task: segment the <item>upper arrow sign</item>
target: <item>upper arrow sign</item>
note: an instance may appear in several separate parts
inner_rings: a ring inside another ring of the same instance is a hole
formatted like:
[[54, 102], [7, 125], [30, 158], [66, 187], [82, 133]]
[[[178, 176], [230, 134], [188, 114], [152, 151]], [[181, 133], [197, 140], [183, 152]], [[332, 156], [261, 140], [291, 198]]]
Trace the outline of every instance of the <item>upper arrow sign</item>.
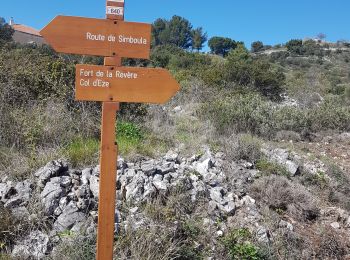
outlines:
[[109, 57], [115, 56], [131, 58], [138, 58], [149, 59], [151, 38], [151, 25], [149, 24], [98, 19], [66, 16], [58, 16], [44, 28], [40, 32], [46, 41], [58, 52]]
[[118, 67], [108, 66], [82, 65], [76, 65], [76, 100], [91, 101], [110, 101], [125, 102], [148, 103], [164, 103], [179, 91], [179, 85], [167, 70], [155, 68]]

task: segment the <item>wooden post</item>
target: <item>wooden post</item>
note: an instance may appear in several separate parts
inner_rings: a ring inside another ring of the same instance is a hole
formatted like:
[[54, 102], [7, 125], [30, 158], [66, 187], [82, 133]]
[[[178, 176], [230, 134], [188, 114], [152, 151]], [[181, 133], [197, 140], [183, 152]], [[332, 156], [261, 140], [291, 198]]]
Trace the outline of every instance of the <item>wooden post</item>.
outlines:
[[102, 118], [101, 141], [100, 175], [99, 192], [98, 221], [97, 252], [97, 260], [113, 260], [113, 255], [114, 230], [115, 216], [116, 185], [117, 155], [117, 148], [115, 141], [116, 136], [115, 133], [116, 113], [119, 108], [119, 103], [103, 102], [102, 107]]
[[[119, 103], [111, 102], [102, 102], [102, 117], [101, 140], [100, 176], [99, 191], [98, 222], [97, 249], [97, 260], [113, 260], [113, 251], [115, 214], [117, 167], [117, 158], [118, 154], [116, 140], [116, 128], [115, 130], [117, 119], [116, 114], [119, 109]], [[106, 57], [104, 60], [104, 66], [121, 66], [122, 61], [121, 57]], [[120, 17], [110, 15], [106, 13], [107, 19], [120, 20]], [[107, 0], [106, 5], [107, 6], [111, 3]], [[122, 19], [124, 19], [124, 13]]]

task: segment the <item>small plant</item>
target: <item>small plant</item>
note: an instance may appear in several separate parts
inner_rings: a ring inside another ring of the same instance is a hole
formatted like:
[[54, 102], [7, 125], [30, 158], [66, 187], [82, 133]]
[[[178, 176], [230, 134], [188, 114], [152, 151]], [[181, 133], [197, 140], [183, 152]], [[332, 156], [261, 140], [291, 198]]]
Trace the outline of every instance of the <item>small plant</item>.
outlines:
[[142, 132], [140, 127], [133, 123], [120, 121], [122, 122], [117, 122], [117, 130], [116, 134], [119, 152], [123, 154], [128, 154], [132, 152], [133, 151], [137, 151], [142, 144], [143, 136], [143, 132]]
[[79, 137], [69, 144], [67, 146], [64, 150], [63, 153], [73, 165], [74, 166], [90, 164], [96, 163], [98, 159], [98, 155], [100, 144], [100, 143], [97, 139], [91, 138], [83, 138]]
[[188, 221], [190, 220], [186, 221], [185, 221], [182, 226], [185, 234], [188, 237], [194, 238], [198, 237], [201, 231], [200, 227], [197, 225], [199, 224], [193, 221]]
[[121, 121], [117, 123], [117, 137], [122, 137], [131, 140], [140, 140], [143, 138], [143, 134], [141, 128], [135, 124], [134, 123]]
[[328, 181], [324, 172], [320, 172], [319, 170], [315, 176], [315, 177], [321, 188], [323, 188], [327, 185]]
[[201, 179], [202, 181], [203, 177], [199, 172], [193, 170], [193, 171], [188, 172], [184, 173], [186, 174], [186, 176], [190, 177], [192, 175], [196, 176], [196, 178], [197, 176], [200, 181]]
[[278, 207], [278, 208], [273, 209], [275, 210], [277, 214], [281, 215], [285, 213], [286, 210], [283, 208]]
[[232, 231], [226, 235], [223, 239], [223, 243], [228, 252], [230, 259], [235, 260], [257, 260], [262, 259], [262, 258], [259, 253], [259, 248], [252, 244], [250, 241], [252, 238], [252, 236], [249, 230], [245, 228], [240, 228], [242, 229], [237, 229]]
[[328, 182], [328, 180], [325, 173], [320, 171], [319, 171], [315, 174], [306, 176], [305, 178], [305, 182], [310, 185], [313, 185], [318, 186], [322, 189], [323, 189], [327, 186]]
[[289, 174], [288, 171], [283, 167], [275, 163], [273, 163], [265, 159], [259, 159], [256, 164], [256, 168], [261, 171], [263, 175], [274, 175], [287, 176], [288, 178]]
[[68, 230], [58, 233], [58, 236], [62, 238], [65, 238], [72, 237], [76, 234], [74, 232], [70, 230]]

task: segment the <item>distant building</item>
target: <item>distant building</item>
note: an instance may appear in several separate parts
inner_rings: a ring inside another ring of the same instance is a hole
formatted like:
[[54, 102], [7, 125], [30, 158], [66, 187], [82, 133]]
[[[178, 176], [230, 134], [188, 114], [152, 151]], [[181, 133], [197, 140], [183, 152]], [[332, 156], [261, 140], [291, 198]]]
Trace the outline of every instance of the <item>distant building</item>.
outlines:
[[14, 23], [13, 17], [8, 24], [14, 29], [13, 40], [18, 43], [25, 44], [31, 43], [31, 44], [35, 43], [36, 44], [41, 45], [45, 43], [45, 41], [41, 35], [40, 35], [39, 31], [35, 29], [25, 25], [19, 24]]

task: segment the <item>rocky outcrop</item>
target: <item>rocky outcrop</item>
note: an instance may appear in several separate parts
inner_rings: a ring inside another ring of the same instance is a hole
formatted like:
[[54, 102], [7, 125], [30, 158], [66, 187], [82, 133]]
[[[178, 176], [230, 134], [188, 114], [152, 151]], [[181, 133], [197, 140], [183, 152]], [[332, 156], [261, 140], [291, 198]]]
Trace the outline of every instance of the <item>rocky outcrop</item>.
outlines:
[[[221, 153], [213, 154], [208, 149], [202, 154], [193, 156], [189, 158], [181, 158], [175, 151], [169, 151], [164, 157], [157, 159], [141, 159], [134, 162], [127, 162], [120, 157], [118, 161], [116, 192], [117, 196], [115, 222], [116, 229], [137, 229], [144, 226], [150, 225], [150, 221], [141, 210], [143, 205], [151, 203], [158, 197], [165, 198], [175, 190], [179, 188], [188, 194], [191, 203], [205, 203], [207, 217], [203, 220], [205, 224], [215, 230], [215, 237], [219, 237], [232, 227], [243, 226], [248, 228], [256, 235], [256, 239], [263, 243], [268, 243], [272, 238], [271, 231], [264, 226], [264, 220], [254, 199], [249, 196], [249, 185], [260, 176], [252, 163], [244, 161], [234, 162], [225, 161], [225, 155]], [[0, 182], [0, 202], [10, 209], [15, 216], [31, 218], [27, 207], [33, 197], [39, 192], [38, 197], [44, 213], [52, 222], [52, 230], [47, 235], [41, 231], [34, 231], [14, 246], [13, 251], [13, 256], [33, 257], [41, 259], [48, 254], [62, 238], [61, 233], [70, 232], [94, 236], [96, 231], [100, 173], [99, 167], [76, 170], [70, 169], [65, 161], [58, 160], [49, 163], [34, 174], [34, 180], [15, 183], [10, 181]], [[263, 151], [268, 159], [285, 167], [289, 171], [291, 176], [298, 174], [301, 168], [297, 155], [291, 155], [286, 150], [267, 148]], [[350, 218], [345, 212], [330, 208], [323, 212], [324, 222], [333, 229], [350, 228]], [[295, 224], [282, 220], [275, 224], [280, 228], [292, 232]], [[120, 210], [122, 204], [130, 206], [127, 214]], [[226, 219], [218, 224], [217, 219]]]
[[[67, 163], [61, 160], [50, 162], [35, 173], [33, 182], [27, 181], [16, 183], [10, 182], [0, 183], [0, 200], [18, 216], [30, 216], [26, 207], [34, 193], [34, 186], [39, 187], [39, 198], [45, 215], [53, 220], [52, 231], [49, 235], [39, 231], [30, 233], [24, 240], [18, 241], [13, 250], [13, 255], [30, 255], [40, 259], [51, 250], [49, 241], [55, 241], [55, 237], [62, 232], [70, 231], [79, 232], [84, 227], [94, 231], [96, 225], [99, 190], [99, 167], [85, 169], [81, 171], [70, 169]], [[151, 201], [159, 195], [167, 196], [171, 190], [181, 186], [190, 194], [192, 202], [196, 202], [200, 198], [207, 201], [208, 213], [215, 218], [222, 216], [227, 217], [235, 215], [237, 209], [241, 208], [249, 202], [251, 208], [256, 202], [241, 192], [236, 193], [228, 188], [228, 183], [223, 170], [223, 153], [213, 154], [208, 149], [203, 155], [197, 155], [190, 158], [181, 158], [176, 152], [170, 151], [163, 157], [159, 159], [146, 159], [133, 162], [125, 162], [122, 158], [118, 159], [117, 193], [118, 201], [116, 208], [122, 199], [130, 204], [136, 205], [130, 210], [132, 216], [136, 216], [139, 209], [138, 204]], [[132, 227], [136, 228], [145, 224], [148, 221], [140, 217], [127, 220], [116, 211], [116, 222], [123, 228], [128, 228], [133, 222]], [[246, 175], [253, 175], [255, 171], [243, 165], [240, 166], [241, 172], [235, 176], [236, 183], [246, 182]]]

